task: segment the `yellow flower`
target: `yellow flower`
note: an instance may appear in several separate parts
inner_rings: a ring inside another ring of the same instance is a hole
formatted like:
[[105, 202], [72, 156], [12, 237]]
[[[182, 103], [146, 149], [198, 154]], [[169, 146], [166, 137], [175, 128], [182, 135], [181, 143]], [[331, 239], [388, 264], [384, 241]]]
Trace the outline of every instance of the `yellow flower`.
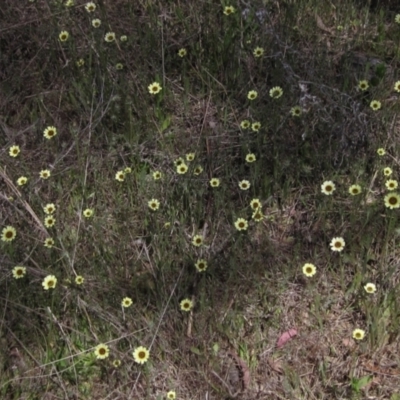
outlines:
[[167, 394], [167, 399], [170, 400], [175, 400], [176, 398], [176, 392], [171, 390], [171, 392], [170, 390]]
[[89, 218], [93, 216], [94, 212], [94, 210], [89, 208], [88, 208], [83, 211], [83, 215], [85, 218]]
[[47, 169], [43, 170], [41, 170], [39, 176], [40, 174], [40, 178], [44, 179], [48, 179], [51, 175], [51, 171]]
[[193, 302], [189, 299], [185, 298], [187, 299], [183, 299], [180, 303], [180, 308], [182, 311], [186, 311], [186, 312], [190, 311], [193, 307]]
[[256, 99], [258, 95], [257, 91], [253, 90], [252, 90], [248, 92], [247, 98], [250, 100], [252, 100]]
[[261, 57], [264, 53], [264, 49], [260, 47], [256, 47], [253, 52], [253, 55], [257, 58]]
[[99, 28], [101, 24], [101, 20], [99, 19], [93, 19], [92, 22], [92, 26], [95, 28]]
[[103, 344], [100, 344], [96, 346], [94, 353], [97, 359], [106, 359], [109, 355], [109, 348], [107, 345]]
[[142, 346], [140, 346], [136, 348], [133, 353], [134, 361], [139, 364], [143, 364], [147, 362], [149, 358], [149, 353], [148, 349]]
[[202, 244], [203, 246], [204, 240], [204, 239], [202, 235], [195, 235], [192, 240], [192, 244], [197, 247], [201, 246]]
[[332, 194], [335, 190], [336, 189], [335, 184], [331, 181], [325, 181], [321, 186], [321, 192], [326, 195], [332, 195]]
[[175, 161], [174, 159], [174, 165], [177, 166], [178, 166], [185, 163], [185, 161], [182, 157], [178, 157]]
[[56, 136], [57, 135], [57, 131], [56, 127], [52, 126], [48, 126], [44, 131], [44, 137], [48, 139], [50, 139]]
[[14, 240], [17, 234], [17, 232], [15, 228], [11, 226], [6, 226], [2, 231], [1, 240], [6, 242], [10, 242]]
[[188, 166], [184, 163], [180, 163], [182, 164], [177, 165], [176, 169], [178, 174], [185, 174], [188, 170]]
[[255, 222], [260, 222], [265, 218], [264, 214], [263, 214], [261, 209], [256, 209], [252, 215], [253, 220], [257, 221]]
[[316, 269], [315, 265], [314, 265], [310, 263], [305, 263], [302, 269], [304, 275], [308, 276], [306, 277], [311, 277], [315, 275], [316, 273]]
[[216, 178], [212, 178], [209, 182], [211, 187], [218, 187], [220, 184], [220, 179]]
[[109, 32], [107, 33], [106, 33], [104, 38], [106, 42], [110, 43], [115, 41], [116, 37], [116, 36], [114, 32]]
[[349, 190], [349, 192], [352, 196], [356, 196], [356, 195], [360, 194], [362, 189], [360, 185], [355, 184], [350, 186], [348, 192]]
[[75, 283], [78, 285], [82, 285], [84, 282], [84, 277], [80, 275], [77, 275], [75, 278]]
[[186, 160], [190, 162], [194, 160], [195, 158], [195, 153], [189, 153], [187, 154], [186, 155]]
[[270, 97], [275, 98], [275, 99], [279, 98], [283, 95], [283, 91], [281, 87], [277, 86], [275, 87], [273, 87], [269, 92]]
[[243, 180], [239, 182], [239, 188], [242, 190], [248, 190], [250, 187], [251, 186], [249, 181], [247, 180]]
[[380, 156], [382, 156], [386, 154], [386, 152], [384, 148], [378, 148], [377, 150], [377, 154]]
[[400, 93], [400, 81], [396, 81], [394, 85], [394, 89], [395, 91]]
[[398, 184], [397, 180], [389, 179], [391, 180], [386, 181], [385, 185], [388, 190], [393, 190], [397, 189], [398, 185]]
[[251, 163], [256, 161], [256, 157], [253, 153], [249, 153], [248, 155], [247, 153], [245, 160], [246, 158], [246, 162]]
[[235, 13], [236, 10], [235, 9], [233, 6], [226, 6], [224, 9], [223, 13], [226, 15], [229, 15]]
[[241, 120], [240, 127], [243, 129], [248, 129], [251, 125], [250, 121], [246, 119], [242, 121]]
[[62, 43], [63, 42], [67, 41], [69, 37], [69, 33], [66, 31], [61, 31], [59, 35], [59, 39]]
[[26, 274], [26, 267], [21, 266], [17, 266], [13, 268], [12, 273], [12, 274], [15, 279], [19, 279], [24, 277]]
[[364, 289], [366, 292], [371, 294], [376, 292], [376, 285], [372, 283], [367, 283], [364, 287]]
[[383, 172], [385, 176], [390, 176], [392, 173], [393, 172], [391, 168], [389, 167], [387, 167], [383, 169]]
[[331, 250], [336, 252], [340, 252], [344, 249], [345, 245], [345, 242], [343, 238], [339, 237], [336, 237], [332, 239], [330, 243]]
[[370, 108], [375, 111], [379, 110], [381, 107], [381, 102], [376, 100], [372, 100], [370, 104]]
[[121, 360], [117, 359], [113, 361], [113, 366], [116, 368], [120, 367], [121, 363]]
[[133, 302], [131, 298], [127, 297], [123, 298], [123, 299], [121, 303], [122, 307], [127, 308], [131, 306]]
[[258, 132], [261, 127], [261, 123], [259, 122], [254, 122], [253, 124], [252, 122], [251, 128], [253, 131]]
[[152, 199], [148, 201], [148, 207], [154, 211], [158, 210], [160, 206], [160, 202], [156, 199]]
[[290, 112], [292, 116], [297, 116], [297, 117], [301, 116], [302, 112], [302, 110], [300, 106], [295, 106], [291, 108]]
[[154, 171], [152, 175], [154, 180], [158, 180], [162, 178], [162, 173], [159, 171]]
[[44, 212], [49, 215], [54, 213], [56, 209], [56, 207], [53, 203], [50, 203], [46, 204], [43, 208]]
[[353, 329], [352, 337], [357, 340], [362, 340], [365, 336], [365, 331], [361, 329], [355, 329], [354, 331]]
[[200, 272], [204, 272], [207, 268], [208, 266], [207, 261], [203, 259], [199, 259], [195, 264], [196, 269]]
[[26, 184], [28, 180], [28, 178], [24, 176], [22, 176], [17, 179], [17, 184], [20, 186], [22, 186]]
[[46, 238], [44, 242], [44, 246], [48, 248], [52, 248], [54, 244], [54, 240], [51, 238]]
[[253, 210], [256, 210], [262, 207], [262, 205], [259, 199], [257, 198], [255, 198], [251, 200], [250, 205]]
[[42, 283], [44, 290], [54, 289], [56, 286], [57, 282], [57, 278], [53, 275], [49, 275], [45, 277]]
[[116, 66], [117, 71], [118, 70], [122, 70], [123, 68], [123, 64], [121, 63], [117, 63]]
[[243, 230], [247, 230], [248, 226], [248, 221], [243, 218], [239, 218], [235, 221], [234, 225], [236, 229], [240, 231]]
[[18, 145], [14, 145], [9, 148], [9, 155], [12, 157], [17, 157], [19, 155], [20, 151], [20, 147]]
[[121, 43], [122, 42], [126, 42], [127, 40], [127, 36], [126, 35], [122, 35], [120, 38]]
[[46, 227], [52, 227], [54, 226], [56, 221], [54, 217], [50, 215], [49, 215], [45, 217], [44, 223]]
[[154, 95], [155, 94], [159, 93], [162, 89], [161, 85], [157, 82], [152, 82], [148, 87], [149, 93]]
[[400, 206], [400, 196], [396, 193], [388, 193], [384, 198], [384, 203], [387, 208], [392, 209], [399, 208]]
[[181, 48], [180, 50], [179, 48], [178, 55], [181, 57], [185, 57], [187, 54], [187, 50], [185, 48]]
[[367, 90], [369, 87], [368, 81], [366, 80], [360, 80], [358, 84], [358, 88], [363, 91]]
[[125, 180], [125, 175], [124, 171], [121, 170], [116, 173], [115, 178], [117, 181], [122, 182]]
[[90, 13], [90, 12], [94, 12], [96, 10], [96, 6], [93, 2], [90, 2], [86, 3], [85, 7], [86, 11]]
[[203, 168], [200, 166], [196, 166], [193, 172], [195, 176], [196, 175], [200, 175], [203, 171]]

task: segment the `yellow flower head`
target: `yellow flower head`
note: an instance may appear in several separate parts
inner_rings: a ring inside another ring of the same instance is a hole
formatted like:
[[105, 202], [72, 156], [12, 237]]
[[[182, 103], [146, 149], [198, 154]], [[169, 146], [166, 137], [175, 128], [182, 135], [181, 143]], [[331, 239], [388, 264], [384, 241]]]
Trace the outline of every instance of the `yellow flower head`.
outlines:
[[247, 230], [248, 226], [248, 221], [243, 218], [239, 218], [235, 221], [234, 225], [236, 229], [240, 231], [243, 230]]
[[148, 206], [151, 210], [155, 211], [159, 209], [160, 205], [160, 202], [156, 199], [152, 199], [148, 201]]
[[3, 228], [1, 236], [1, 240], [5, 242], [10, 242], [14, 240], [16, 238], [17, 232], [15, 228], [11, 226], [5, 226], [7, 227]]
[[196, 166], [193, 172], [195, 176], [196, 175], [200, 175], [203, 171], [203, 168], [200, 166]]
[[53, 227], [55, 225], [56, 219], [51, 215], [49, 215], [45, 217], [44, 223], [46, 227]]
[[399, 93], [400, 93], [400, 81], [396, 81], [394, 85], [394, 90]]
[[332, 239], [330, 243], [331, 250], [336, 252], [340, 252], [344, 249], [345, 245], [345, 242], [343, 238], [339, 237], [336, 237]]
[[259, 199], [257, 198], [255, 198], [251, 200], [250, 205], [253, 210], [261, 209], [262, 205]]
[[366, 80], [360, 80], [358, 84], [358, 88], [363, 91], [367, 90], [369, 87], [368, 81]]
[[44, 290], [54, 289], [56, 286], [57, 282], [57, 278], [53, 275], [49, 275], [45, 277], [42, 283]]
[[295, 106], [291, 108], [290, 112], [292, 116], [297, 116], [297, 117], [301, 116], [302, 112], [302, 110], [300, 106]]
[[240, 127], [243, 129], [248, 129], [251, 125], [250, 121], [246, 119], [242, 121], [241, 120]]
[[123, 68], [123, 64], [121, 63], [117, 63], [116, 66], [117, 71], [118, 70], [122, 70]]
[[120, 367], [121, 363], [121, 360], [117, 359], [113, 361], [113, 366], [116, 368]]
[[260, 47], [256, 47], [253, 52], [253, 55], [257, 58], [261, 57], [264, 53], [264, 49]]
[[122, 307], [126, 308], [130, 307], [133, 303], [132, 299], [128, 297], [126, 297], [122, 299], [121, 303]]
[[220, 184], [220, 179], [216, 178], [212, 178], [209, 182], [211, 187], [218, 187]]
[[391, 175], [393, 171], [390, 167], [387, 167], [383, 169], [383, 172], [385, 176], [389, 176]]
[[256, 161], [256, 157], [253, 153], [249, 153], [248, 155], [247, 153], [245, 160], [246, 158], [246, 162], [251, 163]]
[[316, 273], [316, 268], [314, 264], [309, 263], [305, 263], [302, 269], [303, 273], [305, 276], [310, 277], [314, 276]]
[[332, 195], [332, 194], [335, 190], [336, 189], [335, 184], [331, 181], [325, 181], [321, 186], [321, 192], [326, 195]]
[[364, 289], [367, 293], [372, 294], [376, 292], [376, 285], [372, 283], [367, 283], [364, 287]]
[[94, 353], [97, 359], [106, 359], [109, 355], [109, 347], [105, 344], [100, 344], [96, 346]]
[[395, 193], [388, 193], [384, 198], [384, 203], [387, 208], [392, 209], [396, 209], [400, 207], [400, 198], [399, 194]]
[[93, 19], [92, 22], [92, 26], [95, 28], [99, 28], [101, 25], [101, 20], [99, 19]]
[[161, 85], [157, 82], [152, 82], [148, 87], [149, 93], [154, 95], [160, 92], [162, 89]]
[[252, 219], [257, 222], [261, 222], [265, 217], [261, 209], [259, 208], [254, 211], [252, 215]]
[[176, 166], [176, 170], [178, 174], [186, 174], [186, 173], [188, 170], [188, 166], [184, 163], [183, 162], [181, 163], [180, 164]]
[[377, 150], [377, 154], [380, 156], [382, 156], [386, 154], [386, 152], [384, 148], [378, 148]]
[[136, 348], [133, 353], [134, 361], [139, 364], [143, 364], [147, 362], [149, 358], [149, 353], [148, 349], [142, 346], [140, 346]]
[[204, 240], [204, 239], [202, 235], [195, 235], [192, 240], [192, 244], [197, 247], [201, 246], [202, 244], [203, 246]]
[[386, 181], [385, 185], [388, 190], [394, 190], [398, 188], [398, 184], [397, 180], [389, 179], [391, 180]]
[[44, 246], [48, 248], [52, 248], [54, 244], [54, 240], [51, 238], [46, 238], [44, 242]]
[[239, 182], [239, 188], [242, 190], [248, 190], [250, 187], [251, 186], [249, 181], [247, 180], [243, 180]]
[[125, 172], [121, 170], [116, 173], [115, 178], [117, 181], [122, 182], [125, 180]]
[[183, 58], [184, 57], [187, 55], [187, 50], [185, 48], [181, 48], [180, 50], [179, 48], [178, 55]]
[[154, 180], [160, 180], [162, 177], [162, 173], [159, 171], [154, 171], [152, 175]]
[[370, 104], [370, 108], [375, 111], [379, 110], [381, 107], [381, 102], [376, 100], [372, 100]]
[[78, 285], [82, 285], [84, 282], [84, 277], [80, 275], [77, 275], [75, 278], [75, 283]]
[[126, 35], [122, 35], [120, 38], [121, 43], [122, 42], [126, 42], [127, 40], [127, 36]]
[[41, 170], [39, 176], [40, 174], [40, 178], [44, 179], [48, 179], [51, 175], [51, 171], [47, 169], [43, 170]]
[[196, 269], [200, 272], [204, 272], [207, 268], [208, 266], [207, 261], [203, 259], [199, 259], [195, 264]]
[[61, 31], [59, 35], [59, 39], [62, 43], [63, 42], [67, 41], [69, 37], [69, 33], [66, 31]]
[[175, 400], [176, 398], [176, 392], [172, 390], [168, 392], [167, 395], [167, 399], [170, 400]]
[[17, 266], [13, 268], [12, 273], [12, 274], [15, 279], [19, 279], [24, 277], [26, 274], [26, 267], [21, 266]]
[[109, 32], [105, 34], [104, 40], [109, 43], [114, 42], [116, 38], [116, 36], [114, 32]]
[[189, 153], [187, 154], [186, 155], [186, 160], [190, 162], [194, 160], [195, 158], [195, 153]]
[[9, 148], [9, 155], [12, 157], [17, 157], [19, 155], [20, 151], [20, 147], [16, 145], [14, 145]]
[[223, 13], [226, 15], [230, 15], [234, 13], [235, 13], [236, 10], [235, 9], [233, 6], [226, 6], [224, 9]]
[[24, 185], [28, 182], [28, 178], [24, 176], [22, 176], [17, 179], [17, 183], [19, 186], [23, 186]]
[[87, 3], [86, 3], [85, 7], [86, 11], [90, 13], [95, 11], [96, 10], [96, 6], [93, 2], [89, 2]]
[[365, 331], [361, 329], [355, 329], [354, 331], [353, 329], [352, 337], [357, 340], [362, 340], [365, 336]]
[[50, 203], [46, 204], [43, 208], [44, 212], [49, 215], [54, 213], [56, 209], [56, 207], [53, 203]]
[[355, 196], [360, 194], [362, 189], [360, 185], [355, 184], [350, 186], [348, 192], [349, 190], [350, 195]]
[[258, 132], [259, 131], [261, 127], [261, 123], [259, 122], [254, 122], [253, 124], [252, 122], [251, 129], [256, 132]]
[[252, 90], [248, 92], [247, 98], [250, 100], [254, 100], [256, 99], [258, 95], [257, 91], [253, 90]]
[[183, 299], [180, 303], [180, 307], [182, 311], [186, 311], [186, 312], [190, 311], [193, 307], [193, 302], [189, 299], [185, 298], [187, 299]]
[[47, 139], [51, 139], [57, 135], [57, 131], [56, 127], [52, 126], [48, 126], [44, 131], [44, 137]]
[[94, 210], [89, 208], [88, 208], [83, 211], [83, 215], [85, 218], [89, 218], [93, 216], [94, 212]]
[[275, 98], [273, 99], [277, 99], [279, 98], [283, 95], [283, 91], [281, 87], [277, 86], [275, 87], [273, 87], [269, 92], [270, 97]]

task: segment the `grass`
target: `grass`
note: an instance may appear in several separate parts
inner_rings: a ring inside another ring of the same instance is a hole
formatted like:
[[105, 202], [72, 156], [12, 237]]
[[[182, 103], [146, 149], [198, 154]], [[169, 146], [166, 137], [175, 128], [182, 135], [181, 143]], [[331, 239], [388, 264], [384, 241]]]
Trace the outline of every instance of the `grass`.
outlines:
[[[0, 393], [3, 399], [99, 398], [106, 399], [166, 399], [168, 391], [176, 391], [176, 398], [311, 399], [398, 399], [400, 374], [398, 348], [400, 318], [398, 261], [399, 201], [384, 185], [388, 179], [398, 180], [399, 164], [397, 69], [399, 64], [400, 25], [395, 22], [396, 6], [381, 4], [373, 7], [348, 0], [331, 3], [312, 0], [222, 3], [216, 2], [115, 1], [111, 4], [95, 1], [96, 9], [89, 13], [82, 2], [38, 0], [19, 5], [7, 0], [1, 11], [0, 155], [0, 228], [14, 227], [16, 238], [0, 241], [1, 297]], [[150, 351], [148, 362], [136, 363], [132, 353], [141, 346]], [[54, 203], [55, 226], [50, 225], [43, 207]], [[346, 242], [343, 251], [331, 251], [331, 240], [340, 237]], [[323, 182], [332, 181], [336, 189], [328, 196], [320, 190]], [[250, 204], [254, 198], [262, 203], [256, 222]], [[15, 266], [26, 267], [26, 274], [17, 280], [12, 274]], [[276, 345], [284, 332], [296, 332], [284, 345]], [[303, 265], [313, 263], [317, 273], [305, 276]], [[48, 275], [57, 278], [54, 288], [42, 284]], [[185, 311], [180, 308], [184, 298], [193, 302], [193, 309]], [[355, 328], [366, 332], [362, 341], [352, 338]], [[55, 127], [58, 133], [50, 138], [43, 136], [47, 127]], [[109, 347], [102, 360], [97, 357], [101, 343]], [[353, 196], [348, 192], [351, 185], [360, 185], [361, 193]], [[195, 268], [198, 259], [208, 263], [204, 272]], [[365, 284], [375, 283], [377, 291], [367, 294]], [[271, 97], [270, 90], [281, 87], [282, 96]], [[197, 234], [205, 240], [199, 247], [192, 243]], [[149, 86], [156, 82], [162, 88], [149, 93]], [[120, 304], [125, 297], [133, 300], [128, 308]], [[371, 101], [379, 101], [382, 107], [373, 111]], [[68, 31], [68, 40], [60, 41], [60, 32]], [[369, 88], [361, 90], [358, 82], [366, 80]], [[55, 240], [52, 247], [43, 246], [47, 238]], [[261, 57], [253, 55], [256, 48], [265, 50]], [[224, 15], [227, 6], [234, 6], [235, 12]], [[251, 184], [248, 189], [238, 187], [243, 180]], [[248, 154], [255, 155], [255, 162], [245, 162]], [[248, 92], [257, 91], [257, 97], [250, 101]], [[51, 173], [47, 179], [39, 175], [45, 169]], [[96, 29], [92, 24], [93, 18], [102, 21]], [[383, 175], [387, 167], [393, 169], [390, 177]], [[251, 123], [248, 129], [240, 125], [245, 119]], [[20, 177], [28, 178], [24, 185], [17, 184]], [[219, 179], [219, 185], [210, 185], [212, 178]]]

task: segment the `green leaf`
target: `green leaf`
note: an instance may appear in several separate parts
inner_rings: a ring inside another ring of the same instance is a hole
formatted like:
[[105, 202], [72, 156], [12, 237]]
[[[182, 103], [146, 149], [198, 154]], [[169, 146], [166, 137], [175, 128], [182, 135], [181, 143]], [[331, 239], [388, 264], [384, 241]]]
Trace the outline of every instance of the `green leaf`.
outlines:
[[201, 355], [201, 351], [197, 348], [195, 347], [191, 347], [190, 349], [192, 353], [199, 355]]

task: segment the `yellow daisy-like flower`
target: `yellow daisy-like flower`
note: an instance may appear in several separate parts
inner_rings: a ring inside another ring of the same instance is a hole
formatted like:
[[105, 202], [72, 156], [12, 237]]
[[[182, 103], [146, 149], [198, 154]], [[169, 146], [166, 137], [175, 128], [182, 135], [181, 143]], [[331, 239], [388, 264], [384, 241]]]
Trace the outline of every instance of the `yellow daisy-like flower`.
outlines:
[[76, 64], [78, 68], [79, 66], [79, 68], [82, 67], [84, 65], [85, 61], [81, 58], [82, 59], [77, 60]]
[[80, 275], [77, 275], [75, 278], [75, 283], [78, 285], [82, 285], [84, 282], [84, 277]]
[[234, 13], [235, 13], [236, 10], [235, 9], [233, 6], [226, 6], [224, 9], [223, 13], [226, 15], [230, 15]]
[[196, 166], [193, 172], [194, 175], [199, 175], [203, 172], [203, 168], [200, 166]]
[[148, 206], [151, 210], [155, 211], [159, 209], [160, 205], [160, 202], [156, 199], [152, 199], [148, 201]]
[[394, 85], [394, 90], [399, 93], [400, 93], [400, 81], [396, 81]]
[[330, 245], [331, 250], [336, 252], [340, 252], [344, 249], [345, 245], [345, 241], [344, 240], [342, 237], [336, 237], [331, 240]]
[[157, 82], [152, 82], [148, 87], [149, 93], [154, 95], [160, 92], [162, 89], [161, 85]]
[[59, 35], [59, 39], [62, 43], [63, 42], [67, 41], [69, 37], [69, 33], [66, 31], [61, 31]]
[[257, 58], [261, 57], [264, 53], [264, 49], [260, 47], [256, 47], [253, 52], [253, 55]]
[[400, 14], [397, 14], [395, 17], [395, 22], [399, 24], [400, 24]]
[[362, 189], [360, 185], [355, 184], [350, 186], [348, 192], [349, 190], [349, 193], [353, 196], [359, 195], [360, 194]]
[[116, 66], [117, 71], [118, 70], [122, 70], [123, 68], [123, 64], [121, 63], [117, 63]]
[[197, 247], [199, 247], [204, 244], [204, 239], [202, 235], [195, 235], [192, 240], [192, 244]]
[[94, 353], [97, 359], [105, 359], [109, 357], [109, 347], [105, 344], [100, 344], [96, 346]]
[[171, 390], [171, 392], [170, 390], [167, 394], [167, 399], [170, 400], [175, 400], [176, 398], [176, 392]]
[[95, 11], [96, 10], [96, 6], [93, 2], [89, 2], [87, 3], [86, 3], [85, 7], [86, 11], [90, 13]]
[[20, 153], [20, 147], [18, 145], [14, 145], [9, 148], [9, 155], [12, 157], [17, 157]]
[[248, 226], [248, 221], [243, 218], [239, 218], [235, 221], [234, 225], [236, 229], [240, 231], [245, 230], [247, 230]]
[[114, 32], [109, 32], [105, 34], [104, 40], [109, 43], [114, 42], [116, 38], [116, 36]]
[[44, 212], [49, 215], [54, 213], [56, 209], [56, 207], [53, 203], [50, 203], [46, 204], [43, 208]]
[[115, 368], [116, 368], [120, 367], [121, 363], [121, 360], [117, 359], [112, 362], [114, 363], [112, 363]]
[[220, 184], [220, 179], [216, 178], [212, 178], [209, 182], [211, 187], [218, 187]]
[[47, 139], [51, 139], [57, 135], [57, 131], [56, 127], [52, 126], [48, 126], [44, 131], [44, 137]]
[[242, 121], [241, 120], [240, 127], [243, 129], [248, 129], [251, 125], [250, 121], [246, 119]]
[[26, 267], [21, 266], [17, 266], [13, 268], [12, 273], [12, 274], [15, 279], [19, 279], [24, 277], [26, 274]]
[[398, 188], [398, 184], [397, 180], [389, 179], [391, 180], [386, 181], [385, 184], [386, 188], [389, 190], [394, 190]]
[[99, 28], [101, 25], [101, 20], [99, 19], [93, 19], [92, 22], [92, 26], [95, 28]]
[[126, 297], [122, 299], [121, 303], [122, 307], [126, 308], [130, 307], [133, 303], [132, 299], [128, 297]]
[[376, 285], [372, 283], [367, 283], [364, 287], [364, 289], [367, 293], [372, 294], [376, 292]]
[[54, 245], [54, 240], [51, 238], [46, 238], [44, 242], [44, 246], [48, 248], [52, 248]]
[[14, 240], [16, 238], [17, 232], [15, 228], [11, 226], [6, 226], [2, 231], [1, 240], [5, 242], [10, 242]]
[[335, 190], [336, 189], [335, 184], [331, 181], [325, 181], [321, 186], [321, 192], [326, 195], [332, 195], [332, 194]]
[[51, 171], [47, 169], [43, 170], [41, 170], [39, 176], [40, 174], [40, 178], [44, 179], [48, 179], [51, 175]]
[[247, 180], [243, 180], [241, 181], [240, 181], [238, 185], [241, 190], [248, 190], [250, 187], [251, 186], [249, 181]]
[[395, 209], [400, 207], [400, 198], [399, 194], [395, 193], [388, 193], [384, 198], [384, 203], [387, 208], [391, 209]]
[[57, 278], [53, 275], [49, 275], [45, 277], [42, 283], [44, 290], [54, 289], [56, 286], [57, 282]]
[[358, 329], [353, 330], [352, 337], [357, 340], [362, 340], [365, 336], [365, 331], [361, 329], [356, 328]]
[[186, 311], [186, 312], [190, 311], [193, 307], [193, 302], [189, 299], [185, 298], [187, 299], [183, 299], [180, 303], [180, 308], [182, 311]]
[[275, 87], [273, 87], [269, 92], [270, 97], [274, 98], [275, 99], [279, 98], [283, 95], [283, 91], [281, 87], [277, 86]]
[[385, 176], [389, 176], [391, 175], [393, 171], [390, 167], [387, 167], [383, 169], [383, 172]]
[[121, 43], [122, 42], [126, 42], [127, 40], [127, 36], [126, 35], [122, 35], [120, 38]]
[[253, 198], [255, 199], [252, 199], [250, 203], [250, 207], [254, 210], [260, 209], [262, 206], [262, 205], [259, 199], [257, 198]]
[[257, 222], [261, 222], [265, 217], [261, 209], [257, 209], [253, 212], [252, 217], [252, 219]]
[[89, 208], [88, 208], [83, 211], [83, 215], [85, 218], [89, 218], [93, 216], [94, 212], [94, 210]]
[[358, 88], [363, 91], [367, 90], [369, 88], [369, 84], [367, 80], [360, 80], [358, 84]]
[[116, 173], [115, 178], [117, 181], [122, 182], [125, 180], [125, 175], [124, 171], [121, 170]]
[[256, 157], [255, 154], [251, 153], [249, 153], [248, 155], [247, 153], [245, 160], [246, 158], [246, 162], [251, 163], [255, 162], [256, 161]]
[[188, 166], [184, 163], [180, 163], [182, 164], [177, 165], [176, 170], [178, 174], [185, 174], [188, 170]]
[[182, 157], [178, 157], [178, 158], [174, 160], [174, 165], [177, 166], [178, 166], [185, 163], [185, 161]]
[[207, 261], [203, 259], [199, 259], [195, 264], [196, 269], [200, 272], [204, 272], [207, 268], [208, 266]]
[[162, 177], [162, 173], [159, 171], [154, 171], [152, 175], [154, 180], [160, 180]]
[[297, 117], [301, 116], [302, 112], [302, 110], [300, 106], [295, 106], [291, 108], [290, 112], [292, 116], [297, 116]]
[[134, 361], [139, 364], [143, 364], [147, 362], [149, 358], [149, 353], [148, 349], [142, 346], [140, 346], [136, 348], [133, 353]]
[[252, 100], [256, 99], [258, 95], [257, 91], [253, 90], [252, 90], [248, 92], [247, 98], [250, 100]]
[[254, 122], [253, 124], [252, 122], [251, 129], [256, 132], [258, 132], [259, 131], [261, 127], [261, 123], [259, 122]]
[[24, 185], [28, 182], [28, 178], [24, 176], [22, 176], [17, 179], [17, 183], [19, 186], [23, 186]]
[[180, 48], [182, 49], [179, 49], [178, 53], [179, 57], [183, 57], [182, 58], [186, 56], [187, 54], [187, 50], [184, 48]]
[[372, 100], [370, 104], [370, 108], [375, 111], [379, 110], [381, 107], [381, 102], [376, 100]]
[[124, 172], [125, 174], [129, 174], [132, 173], [132, 168], [130, 167], [125, 167]]
[[378, 148], [377, 150], [377, 154], [380, 156], [382, 156], [386, 154], [386, 152], [384, 148]]
[[53, 216], [49, 215], [45, 217], [44, 223], [46, 227], [53, 227], [55, 224], [56, 220]]
[[194, 160], [195, 158], [195, 153], [189, 153], [187, 154], [186, 155], [186, 160], [190, 162]]
[[316, 273], [316, 268], [314, 264], [309, 263], [305, 263], [302, 269], [303, 273], [305, 276], [310, 277], [314, 276]]

